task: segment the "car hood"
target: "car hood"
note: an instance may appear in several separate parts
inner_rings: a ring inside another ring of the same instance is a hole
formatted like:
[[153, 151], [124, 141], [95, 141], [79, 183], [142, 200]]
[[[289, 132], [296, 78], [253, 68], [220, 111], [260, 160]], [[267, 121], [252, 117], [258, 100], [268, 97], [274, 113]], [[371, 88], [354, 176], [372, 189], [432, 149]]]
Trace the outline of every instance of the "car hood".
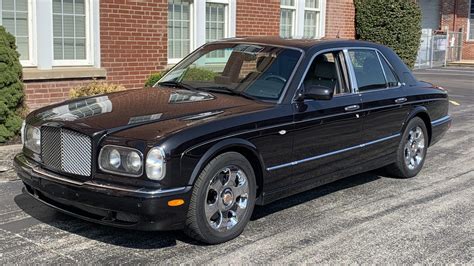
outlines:
[[206, 120], [211, 117], [251, 111], [268, 107], [272, 105], [237, 96], [218, 93], [211, 93], [176, 89], [164, 87], [159, 87], [125, 91], [68, 101], [39, 109], [31, 114], [28, 119], [28, 123], [35, 125], [47, 125], [63, 126], [91, 135], [101, 132], [114, 133], [151, 124], [155, 124], [166, 121], [184, 121], [181, 123], [172, 123], [179, 128], [188, 125], [190, 121]]

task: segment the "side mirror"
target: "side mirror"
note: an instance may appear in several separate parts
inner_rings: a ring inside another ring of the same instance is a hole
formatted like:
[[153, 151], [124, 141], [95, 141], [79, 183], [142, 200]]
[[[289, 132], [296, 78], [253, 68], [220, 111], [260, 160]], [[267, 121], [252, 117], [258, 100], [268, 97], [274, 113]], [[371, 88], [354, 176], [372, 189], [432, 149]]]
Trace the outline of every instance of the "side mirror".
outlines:
[[325, 86], [317, 85], [311, 85], [304, 88], [304, 92], [299, 95], [299, 100], [309, 99], [318, 100], [331, 100], [333, 96], [334, 92], [334, 88], [330, 88]]

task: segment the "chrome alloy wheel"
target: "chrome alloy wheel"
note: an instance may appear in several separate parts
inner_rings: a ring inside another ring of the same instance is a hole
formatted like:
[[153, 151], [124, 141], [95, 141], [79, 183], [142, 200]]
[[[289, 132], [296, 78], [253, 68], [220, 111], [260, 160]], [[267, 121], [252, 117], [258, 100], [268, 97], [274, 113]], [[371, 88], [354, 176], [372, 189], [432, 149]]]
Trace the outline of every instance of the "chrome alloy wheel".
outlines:
[[405, 163], [408, 169], [412, 170], [418, 167], [423, 160], [424, 155], [425, 143], [425, 139], [423, 131], [419, 126], [411, 129], [408, 135], [404, 149], [404, 155]]
[[220, 170], [211, 180], [207, 189], [207, 195], [205, 203], [205, 213], [207, 221], [212, 228], [217, 231], [222, 232], [232, 229], [246, 214], [249, 195], [249, 186], [247, 177], [243, 171], [243, 170], [236, 166], [229, 166]]

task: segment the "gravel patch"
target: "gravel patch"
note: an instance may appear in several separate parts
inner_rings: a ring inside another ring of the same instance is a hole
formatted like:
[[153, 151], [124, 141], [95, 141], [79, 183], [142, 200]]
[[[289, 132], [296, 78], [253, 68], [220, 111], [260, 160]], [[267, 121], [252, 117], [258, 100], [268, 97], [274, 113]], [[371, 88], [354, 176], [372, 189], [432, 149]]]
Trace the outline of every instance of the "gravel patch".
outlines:
[[0, 146], [0, 181], [10, 180], [14, 180], [18, 179], [18, 178], [13, 168], [13, 159], [15, 155], [21, 152], [22, 146], [21, 144], [17, 145], [12, 145]]

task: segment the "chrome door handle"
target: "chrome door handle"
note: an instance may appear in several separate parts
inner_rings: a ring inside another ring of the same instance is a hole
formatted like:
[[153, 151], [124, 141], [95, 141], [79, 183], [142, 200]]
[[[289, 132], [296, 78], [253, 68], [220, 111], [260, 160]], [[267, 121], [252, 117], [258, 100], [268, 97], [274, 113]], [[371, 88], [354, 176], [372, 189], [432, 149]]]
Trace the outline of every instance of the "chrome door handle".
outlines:
[[351, 106], [346, 106], [345, 109], [345, 111], [354, 111], [359, 109], [361, 107], [358, 105], [349, 105]]
[[395, 104], [396, 103], [398, 104], [403, 103], [407, 101], [407, 98], [403, 97], [401, 98], [399, 98], [395, 100]]

